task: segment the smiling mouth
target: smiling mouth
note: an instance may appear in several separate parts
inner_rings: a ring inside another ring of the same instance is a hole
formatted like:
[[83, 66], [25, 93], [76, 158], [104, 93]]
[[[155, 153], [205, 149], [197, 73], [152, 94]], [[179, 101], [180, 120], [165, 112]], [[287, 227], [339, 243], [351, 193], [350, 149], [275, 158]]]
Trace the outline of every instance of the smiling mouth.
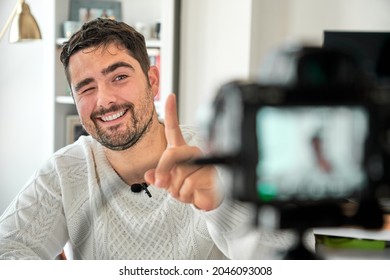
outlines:
[[100, 118], [102, 121], [107, 122], [115, 120], [123, 116], [127, 111], [128, 110], [122, 110], [122, 111], [109, 115], [101, 116]]

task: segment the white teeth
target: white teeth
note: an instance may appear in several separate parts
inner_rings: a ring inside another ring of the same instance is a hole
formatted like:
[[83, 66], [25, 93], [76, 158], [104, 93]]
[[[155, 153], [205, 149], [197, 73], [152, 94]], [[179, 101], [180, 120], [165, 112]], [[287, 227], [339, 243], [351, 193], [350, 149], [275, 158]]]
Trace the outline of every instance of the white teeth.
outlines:
[[102, 116], [101, 119], [106, 122], [109, 121], [115, 120], [116, 119], [124, 115], [125, 111], [126, 110], [119, 112], [115, 114], [107, 116]]

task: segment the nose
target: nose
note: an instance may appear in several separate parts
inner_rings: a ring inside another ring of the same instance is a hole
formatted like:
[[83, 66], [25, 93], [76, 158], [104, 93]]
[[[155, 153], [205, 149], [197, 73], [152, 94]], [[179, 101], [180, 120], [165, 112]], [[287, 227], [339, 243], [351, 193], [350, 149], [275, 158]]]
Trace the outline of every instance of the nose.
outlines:
[[103, 107], [103, 108], [107, 107], [111, 104], [116, 102], [117, 99], [113, 91], [111, 90], [106, 86], [99, 86], [97, 93], [97, 104], [95, 104], [99, 107]]

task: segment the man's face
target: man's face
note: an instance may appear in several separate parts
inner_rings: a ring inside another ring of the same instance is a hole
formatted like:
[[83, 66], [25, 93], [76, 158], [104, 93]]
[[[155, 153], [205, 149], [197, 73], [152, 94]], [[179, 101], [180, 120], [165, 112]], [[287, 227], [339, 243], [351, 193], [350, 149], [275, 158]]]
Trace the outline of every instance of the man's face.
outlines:
[[126, 49], [119, 47], [114, 43], [105, 48], [92, 48], [83, 50], [76, 53], [70, 58], [69, 68], [71, 87], [81, 121], [87, 132], [103, 145], [113, 150], [123, 150], [132, 146], [143, 134], [151, 123], [154, 111], [154, 97], [158, 89], [158, 71], [152, 67], [149, 71], [150, 86], [137, 60], [130, 56]]

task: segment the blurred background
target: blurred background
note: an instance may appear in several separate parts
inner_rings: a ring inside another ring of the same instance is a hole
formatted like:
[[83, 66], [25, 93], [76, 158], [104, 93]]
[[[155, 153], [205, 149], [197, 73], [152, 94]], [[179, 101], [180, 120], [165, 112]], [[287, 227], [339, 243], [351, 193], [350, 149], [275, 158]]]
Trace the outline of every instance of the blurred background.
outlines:
[[[120, 1], [122, 19], [130, 24], [145, 30], [145, 26], [153, 26], [157, 23], [161, 23], [161, 36], [146, 38], [159, 41], [156, 46], [151, 42], [151, 48], [161, 50], [161, 71], [164, 81], [161, 87], [161, 107], [164, 102], [164, 96], [172, 91], [178, 94], [180, 122], [184, 124], [197, 124], [197, 116], [199, 108], [212, 101], [218, 89], [221, 85], [234, 79], [256, 79], [261, 61], [268, 52], [287, 40], [291, 40], [318, 46], [322, 45], [324, 30], [377, 31], [390, 31], [390, 1], [383, 0], [196, 0], [124, 0]], [[28, 0], [31, 11], [38, 23], [42, 34], [42, 40], [11, 44], [8, 39], [8, 29], [0, 42], [0, 213], [2, 213], [27, 180], [42, 163], [56, 150], [65, 144], [66, 128], [64, 116], [76, 114], [74, 105], [67, 101], [59, 101], [61, 97], [66, 96], [66, 85], [58, 57], [59, 49], [58, 42], [63, 36], [63, 22], [70, 19], [70, 0]], [[0, 5], [0, 28], [4, 26], [18, 0], [1, 0]]]

